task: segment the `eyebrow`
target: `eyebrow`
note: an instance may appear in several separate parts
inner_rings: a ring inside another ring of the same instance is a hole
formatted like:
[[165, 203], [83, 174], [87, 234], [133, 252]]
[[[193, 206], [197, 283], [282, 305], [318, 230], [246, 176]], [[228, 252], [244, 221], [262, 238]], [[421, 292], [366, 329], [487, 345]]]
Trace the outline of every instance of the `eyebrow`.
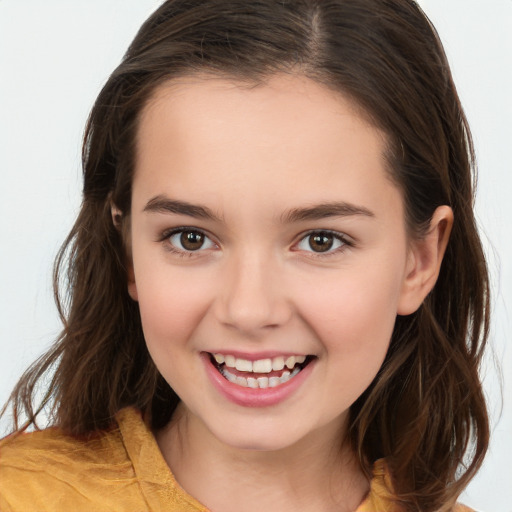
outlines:
[[[280, 219], [282, 223], [290, 223], [313, 220], [319, 220], [330, 217], [339, 217], [356, 216], [375, 217], [374, 213], [368, 209], [364, 207], [345, 202], [329, 202], [302, 208], [295, 208], [288, 211], [281, 215]], [[196, 205], [183, 201], [171, 199], [161, 195], [158, 195], [148, 201], [143, 211], [153, 213], [167, 213], [185, 215], [195, 218], [216, 221], [221, 220], [214, 212], [205, 206]]]
[[160, 195], [149, 200], [145, 206], [143, 211], [153, 213], [168, 213], [186, 215], [194, 218], [219, 221], [219, 218], [208, 208], [203, 206], [195, 205], [184, 201], [174, 200], [168, 198]]
[[330, 202], [311, 206], [312, 207], [298, 208], [292, 209], [281, 216], [281, 221], [284, 223], [292, 223], [301, 221], [318, 220], [330, 217], [339, 217], [356, 216], [375, 217], [375, 213], [364, 207], [345, 202]]

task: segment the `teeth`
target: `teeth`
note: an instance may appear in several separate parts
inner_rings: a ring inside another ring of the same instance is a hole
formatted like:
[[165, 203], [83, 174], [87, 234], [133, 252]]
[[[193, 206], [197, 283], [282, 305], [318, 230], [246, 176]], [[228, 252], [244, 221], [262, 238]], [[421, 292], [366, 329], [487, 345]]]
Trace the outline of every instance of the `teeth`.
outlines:
[[219, 365], [224, 364], [228, 368], [235, 368], [239, 371], [243, 372], [264, 374], [274, 371], [280, 371], [286, 368], [292, 371], [296, 364], [301, 364], [305, 362], [306, 356], [299, 355], [291, 356], [285, 359], [283, 356], [278, 356], [272, 359], [269, 358], [252, 361], [237, 358], [233, 355], [213, 354], [215, 360]]
[[296, 362], [296, 358], [295, 356], [291, 356], [286, 360], [286, 364], [287, 368], [291, 369], [295, 366]]
[[280, 378], [280, 382], [283, 383], [287, 382], [290, 378], [290, 374], [291, 375], [289, 371], [284, 371]]
[[224, 355], [226, 367], [235, 368], [235, 364], [236, 360], [234, 356], [230, 355], [226, 355], [225, 357]]
[[299, 368], [295, 368], [292, 373], [291, 373], [289, 378], [291, 379], [292, 378], [298, 374], [301, 370]]
[[272, 370], [277, 371], [279, 371], [283, 369], [285, 364], [284, 363], [284, 357], [277, 357], [272, 360]]
[[269, 387], [272, 388], [277, 386], [282, 383], [281, 382], [279, 377], [274, 376], [269, 378]]
[[237, 376], [236, 379], [236, 384], [237, 384], [244, 387], [248, 387], [248, 383], [247, 379], [243, 377]]
[[290, 373], [289, 371], [285, 370], [280, 377], [276, 376], [268, 377], [260, 377], [256, 378], [250, 377], [247, 378], [233, 374], [225, 366], [220, 369], [221, 374], [229, 381], [242, 387], [246, 387], [256, 389], [261, 388], [261, 389], [277, 387], [291, 379], [301, 371], [301, 369], [297, 367]]
[[242, 359], [236, 359], [235, 363], [235, 367], [238, 371], [247, 372], [252, 372], [253, 370], [253, 363], [250, 361]]
[[259, 388], [267, 388], [269, 384], [269, 380], [268, 377], [260, 377], [256, 380], [258, 381]]
[[248, 387], [255, 389], [259, 387], [257, 379], [249, 377], [250, 378], [247, 378]]
[[252, 371], [255, 373], [270, 373], [272, 370], [272, 360], [270, 359], [261, 359], [263, 360], [259, 360], [253, 361], [252, 366]]
[[227, 371], [223, 372], [224, 377], [229, 381], [233, 383], [236, 383], [237, 379], [237, 377], [233, 374]]

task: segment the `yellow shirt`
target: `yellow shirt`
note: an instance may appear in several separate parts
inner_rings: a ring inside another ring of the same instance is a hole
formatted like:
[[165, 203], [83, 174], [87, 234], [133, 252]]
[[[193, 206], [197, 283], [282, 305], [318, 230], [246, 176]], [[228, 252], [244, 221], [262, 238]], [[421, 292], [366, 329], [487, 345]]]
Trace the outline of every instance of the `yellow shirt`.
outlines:
[[[208, 512], [207, 508], [185, 492], [175, 480], [160, 451], [153, 435], [135, 409], [124, 409], [116, 417], [118, 427], [88, 440], [79, 440], [65, 435], [57, 428], [11, 436], [0, 441], [0, 511], [5, 512], [111, 512]], [[392, 503], [389, 491], [389, 481], [382, 462], [378, 461], [375, 466], [370, 493], [355, 512], [397, 512], [397, 507]], [[459, 506], [457, 512], [470, 510]]]

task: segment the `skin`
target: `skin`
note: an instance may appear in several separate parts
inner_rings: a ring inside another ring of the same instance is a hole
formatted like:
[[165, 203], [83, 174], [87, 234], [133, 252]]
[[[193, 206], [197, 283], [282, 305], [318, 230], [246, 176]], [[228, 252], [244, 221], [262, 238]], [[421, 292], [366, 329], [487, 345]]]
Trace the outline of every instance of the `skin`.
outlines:
[[[355, 106], [344, 97], [300, 76], [279, 75], [254, 88], [219, 78], [193, 77], [161, 86], [146, 107], [140, 121], [130, 223], [130, 296], [139, 303], [147, 346], [160, 372], [183, 400], [169, 425], [155, 435], [162, 452], [181, 487], [214, 511], [289, 510], [355, 510], [370, 488], [344, 439], [349, 408], [373, 380], [384, 359], [397, 315], [414, 312], [435, 283], [453, 219], [448, 206], [436, 209], [428, 236], [419, 241], [407, 237], [401, 192], [390, 179], [384, 157], [386, 135], [368, 123]], [[283, 401], [268, 408], [247, 407], [233, 403], [211, 385], [201, 354], [219, 352], [255, 355], [270, 352], [315, 355], [314, 367], [303, 384]], [[201, 249], [187, 252], [170, 230], [182, 227], [195, 228], [208, 236]], [[308, 234], [311, 230], [336, 232], [342, 239], [324, 254], [313, 251]], [[169, 200], [185, 202], [209, 210], [211, 219], [150, 207]], [[342, 201], [349, 211], [324, 212], [315, 218], [296, 218], [289, 212]]]

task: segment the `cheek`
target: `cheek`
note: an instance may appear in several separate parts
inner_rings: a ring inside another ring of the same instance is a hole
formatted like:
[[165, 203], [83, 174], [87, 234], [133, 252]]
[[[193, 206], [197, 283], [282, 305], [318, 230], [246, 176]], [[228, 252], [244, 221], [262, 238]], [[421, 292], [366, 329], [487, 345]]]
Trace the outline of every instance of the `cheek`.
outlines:
[[165, 343], [171, 348], [175, 344], [188, 339], [195, 328], [200, 322], [208, 308], [210, 294], [207, 280], [203, 280], [199, 278], [189, 279], [186, 272], [163, 266], [160, 270], [153, 265], [142, 266], [136, 276], [138, 299], [144, 333], [149, 346], [160, 343]]
[[[187, 388], [185, 384], [189, 382], [191, 369], [189, 355], [194, 352], [194, 333], [209, 307], [211, 292], [207, 284], [209, 280], [193, 279], [186, 272], [164, 265], [158, 269], [154, 264], [144, 269], [139, 268], [137, 288], [142, 325], [148, 351], [159, 371], [179, 396], [186, 396]], [[183, 357], [188, 358], [185, 364]]]
[[387, 353], [396, 318], [396, 294], [386, 287], [382, 288], [373, 280], [373, 285], [363, 286], [364, 279], [353, 282], [345, 278], [343, 286], [336, 286], [334, 281], [323, 290], [317, 288], [302, 305], [302, 315], [313, 330], [322, 347], [324, 359], [327, 363], [324, 367], [324, 385], [331, 390], [323, 399], [330, 410], [347, 410], [372, 382], [380, 369]]
[[390, 276], [389, 268], [384, 272], [376, 268], [372, 270], [366, 268], [356, 269], [352, 268], [346, 272], [340, 272], [312, 286], [308, 286], [297, 292], [297, 296], [302, 296], [298, 306], [302, 316], [315, 332], [316, 337], [325, 345], [325, 349], [331, 353], [342, 353], [347, 357], [364, 359], [370, 361], [375, 360], [378, 367], [387, 350], [395, 322], [399, 295], [399, 273]]

